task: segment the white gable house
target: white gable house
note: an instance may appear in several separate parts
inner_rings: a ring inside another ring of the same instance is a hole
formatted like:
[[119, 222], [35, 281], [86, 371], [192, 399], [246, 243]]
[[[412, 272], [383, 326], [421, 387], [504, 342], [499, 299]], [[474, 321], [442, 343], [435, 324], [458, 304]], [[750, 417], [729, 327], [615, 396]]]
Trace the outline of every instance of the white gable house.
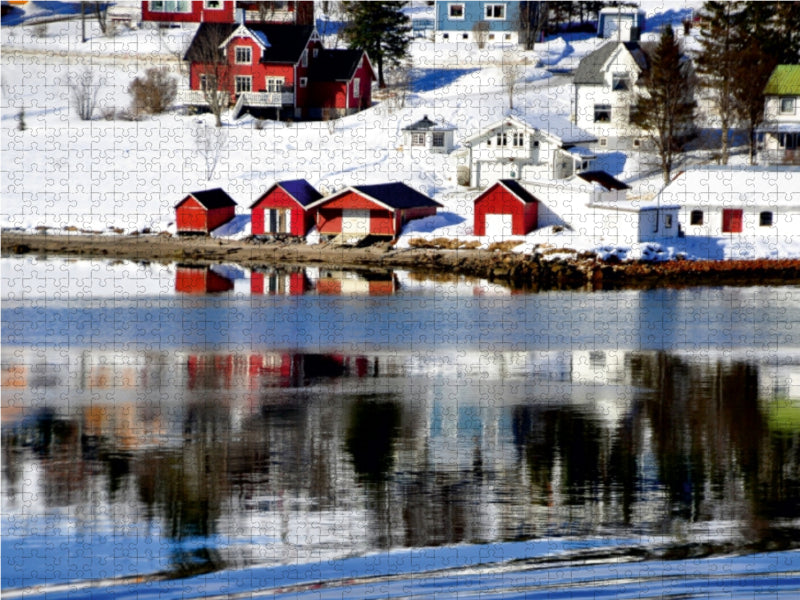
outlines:
[[[577, 144], [595, 142], [594, 137], [571, 124], [566, 119], [552, 116], [542, 119], [538, 126], [511, 114], [502, 120], [492, 124], [462, 142], [465, 149], [459, 157], [459, 167], [469, 174], [469, 186], [482, 188], [501, 179], [523, 180], [562, 179], [582, 170], [589, 170], [595, 157], [591, 151]], [[459, 175], [459, 181], [466, 185], [466, 177]]]

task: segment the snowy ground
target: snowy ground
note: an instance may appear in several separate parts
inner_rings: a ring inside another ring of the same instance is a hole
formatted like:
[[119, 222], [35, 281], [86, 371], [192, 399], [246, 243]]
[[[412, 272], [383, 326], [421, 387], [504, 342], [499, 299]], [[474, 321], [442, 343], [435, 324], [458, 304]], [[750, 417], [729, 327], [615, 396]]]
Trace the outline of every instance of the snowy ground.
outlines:
[[[526, 53], [510, 47], [482, 53], [416, 38], [412, 46], [414, 83], [402, 109], [385, 100], [356, 115], [329, 122], [286, 123], [245, 118], [226, 122], [215, 152], [203, 152], [201, 140], [218, 134], [209, 115], [191, 116], [178, 111], [133, 122], [120, 117], [129, 106], [128, 84], [152, 65], [165, 65], [185, 86], [186, 76], [178, 59], [193, 33], [193, 26], [165, 30], [120, 28], [113, 38], [103, 37], [94, 21], [88, 21], [88, 41], [82, 44], [79, 20], [52, 22], [42, 27], [2, 26], [2, 157], [0, 226], [6, 228], [67, 227], [100, 232], [173, 229], [173, 206], [189, 191], [221, 186], [238, 202], [239, 217], [219, 235], [242, 236], [249, 235], [248, 207], [273, 181], [303, 177], [325, 194], [349, 185], [400, 180], [435, 198], [446, 206], [437, 217], [409, 224], [398, 243], [406, 245], [409, 237], [459, 237], [468, 242], [472, 237], [472, 200], [477, 193], [457, 188], [452, 157], [410, 151], [402, 146], [402, 128], [426, 115], [456, 124], [459, 141], [503, 117], [509, 109], [498, 62], [512, 58], [526, 64], [514, 97], [515, 110], [532, 121], [547, 115], [569, 116], [570, 78], [553, 74], [544, 68], [570, 68], [604, 41], [585, 34], [556, 37]], [[800, 243], [738, 239], [734, 245], [727, 239], [680, 239], [664, 247], [605, 248], [601, 251], [625, 257], [690, 255], [699, 257], [717, 255], [722, 244], [725, 257], [800, 256]], [[651, 197], [660, 189], [661, 179], [639, 156], [601, 155], [597, 165], [633, 186], [632, 194]], [[93, 74], [98, 93], [98, 109], [92, 122], [80, 121], [76, 115], [68, 81], [88, 70]], [[678, 25], [699, 2], [646, 3], [649, 29], [669, 22]], [[553, 248], [593, 249], [593, 244], [565, 233], [533, 232], [518, 249], [528, 250], [545, 241]], [[28, 3], [26, 10], [37, 16], [70, 11], [56, 3]], [[736, 155], [732, 164], [744, 164], [745, 158]], [[691, 160], [703, 160], [706, 154], [699, 151]], [[20, 130], [20, 115], [24, 115], [25, 131]]]

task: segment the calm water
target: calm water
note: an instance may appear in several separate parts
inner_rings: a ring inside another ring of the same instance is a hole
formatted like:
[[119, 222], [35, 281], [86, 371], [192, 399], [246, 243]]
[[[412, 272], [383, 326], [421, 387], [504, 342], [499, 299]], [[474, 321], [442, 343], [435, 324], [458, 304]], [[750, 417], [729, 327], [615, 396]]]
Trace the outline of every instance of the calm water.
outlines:
[[484, 282], [417, 280], [405, 273], [338, 273], [319, 269], [253, 273], [229, 267], [205, 268], [26, 259], [2, 259], [2, 585], [4, 597], [192, 597], [260, 592], [288, 597], [658, 597], [795, 597], [800, 590], [800, 288], [724, 288], [643, 292], [515, 294]]

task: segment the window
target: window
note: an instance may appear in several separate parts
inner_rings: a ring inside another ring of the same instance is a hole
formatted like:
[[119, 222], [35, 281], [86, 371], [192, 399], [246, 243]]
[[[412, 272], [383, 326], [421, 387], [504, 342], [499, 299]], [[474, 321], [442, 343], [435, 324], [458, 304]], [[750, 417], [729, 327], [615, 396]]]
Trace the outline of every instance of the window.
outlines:
[[447, 39], [449, 39], [449, 33], [443, 33], [442, 38], [446, 40]]
[[235, 93], [239, 94], [252, 91], [252, 78], [249, 76], [235, 76]]
[[413, 146], [425, 146], [425, 133], [412, 133], [411, 141]]
[[672, 215], [668, 214], [667, 214], [665, 215], [664, 216], [664, 225], [665, 229], [671, 229], [673, 224], [673, 219]]
[[491, 33], [490, 33], [488, 37], [489, 37], [489, 40], [494, 40], [495, 38], [495, 34]]
[[773, 213], [769, 211], [762, 211], [759, 216], [759, 225], [762, 227], [771, 227], [773, 224]]
[[205, 0], [204, 3], [204, 8], [214, 10], [223, 9], [223, 2], [220, 0]]
[[465, 33], [462, 34], [462, 39], [467, 40], [469, 39], [469, 34]]
[[319, 51], [319, 49], [315, 47], [313, 50], [313, 56], [315, 59], [318, 55]]
[[607, 138], [600, 138], [599, 141], [599, 146], [605, 147], [606, 145], [607, 147]]
[[778, 137], [779, 137], [779, 147], [782, 149], [795, 149], [800, 147], [800, 134], [796, 133], [780, 133]]
[[639, 148], [641, 145], [641, 140], [638, 138], [634, 138], [632, 142], [632, 146], [635, 148]]
[[497, 20], [505, 20], [505, 4], [487, 4], [485, 7], [485, 15], [486, 19]]
[[432, 146], [437, 147], [444, 147], [445, 143], [445, 136], [443, 132], [434, 132], [432, 135]]
[[304, 67], [308, 67], [308, 53], [307, 49], [303, 51], [301, 57], [301, 66]]
[[462, 21], [465, 17], [464, 3], [454, 3], [448, 5], [448, 18]]
[[507, 134], [502, 132], [497, 134], [497, 145], [500, 146], [506, 146], [507, 144]]
[[722, 220], [722, 233], [742, 233], [742, 223], [743, 209], [723, 209]]
[[235, 49], [235, 64], [252, 64], [252, 51], [251, 47], [247, 46], [236, 46]]
[[510, 41], [511, 39], [511, 34], [506, 33], [504, 36], [504, 38], [506, 41]]
[[[277, 93], [281, 92], [284, 85], [284, 78], [280, 77], [266, 77], [266, 91], [272, 93]], [[301, 87], [303, 87], [302, 83], [302, 79], [306, 79], [301, 77]]]
[[690, 214], [690, 225], [700, 226], [704, 224], [704, 215], [702, 210], [693, 210]]
[[149, 4], [150, 11], [154, 12], [191, 13], [191, 0], [163, 0], [161, 1], [151, 1]]
[[354, 98], [359, 98], [360, 96], [360, 79], [354, 79], [353, 84], [353, 94]]
[[627, 74], [621, 73], [612, 74], [612, 91], [626, 91], [630, 89], [630, 80]]
[[611, 106], [604, 104], [596, 104], [594, 107], [594, 122], [611, 122]]
[[780, 100], [780, 114], [795, 114], [795, 97], [781, 97]]
[[524, 137], [523, 132], [514, 132], [512, 135], [512, 145], [515, 147], [523, 147]]
[[204, 91], [214, 89], [218, 87], [214, 83], [216, 79], [215, 76], [211, 75], [201, 74], [199, 77], [200, 89]]
[[305, 77], [301, 77], [299, 80], [299, 85], [302, 89], [303, 88], [307, 87], [307, 78]]

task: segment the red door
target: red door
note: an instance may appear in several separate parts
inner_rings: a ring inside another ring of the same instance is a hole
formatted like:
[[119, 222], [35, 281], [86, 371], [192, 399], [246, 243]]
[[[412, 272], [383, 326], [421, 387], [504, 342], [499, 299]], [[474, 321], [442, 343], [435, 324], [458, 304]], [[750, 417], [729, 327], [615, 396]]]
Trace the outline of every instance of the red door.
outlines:
[[722, 231], [725, 233], [742, 233], [743, 209], [723, 209], [723, 216]]

